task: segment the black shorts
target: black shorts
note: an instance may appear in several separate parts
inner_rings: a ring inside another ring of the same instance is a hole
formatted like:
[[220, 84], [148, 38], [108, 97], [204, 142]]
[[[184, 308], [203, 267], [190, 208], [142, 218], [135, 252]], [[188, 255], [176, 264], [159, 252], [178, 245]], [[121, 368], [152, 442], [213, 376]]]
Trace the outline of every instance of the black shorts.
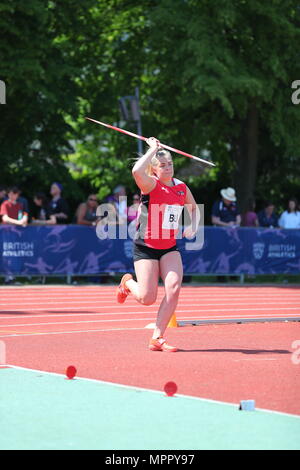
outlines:
[[133, 259], [135, 261], [137, 261], [141, 259], [147, 259], [160, 260], [162, 256], [170, 252], [177, 251], [179, 251], [176, 245], [170, 248], [166, 249], [155, 249], [144, 245], [140, 245], [134, 244], [134, 248]]

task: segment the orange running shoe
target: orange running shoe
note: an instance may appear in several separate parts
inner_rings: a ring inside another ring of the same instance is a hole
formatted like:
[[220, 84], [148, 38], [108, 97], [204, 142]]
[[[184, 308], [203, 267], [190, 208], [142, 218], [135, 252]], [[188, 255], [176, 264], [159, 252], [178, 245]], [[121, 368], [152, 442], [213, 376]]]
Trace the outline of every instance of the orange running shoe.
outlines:
[[133, 279], [132, 275], [128, 273], [124, 275], [123, 276], [120, 283], [120, 284], [117, 289], [117, 302], [120, 303], [124, 303], [126, 299], [130, 292], [129, 289], [126, 288], [125, 284], [128, 280]]
[[169, 345], [163, 337], [161, 337], [157, 339], [151, 339], [150, 343], [149, 344], [149, 349], [152, 351], [159, 351], [170, 352], [174, 352], [178, 351], [178, 348], [174, 346]]

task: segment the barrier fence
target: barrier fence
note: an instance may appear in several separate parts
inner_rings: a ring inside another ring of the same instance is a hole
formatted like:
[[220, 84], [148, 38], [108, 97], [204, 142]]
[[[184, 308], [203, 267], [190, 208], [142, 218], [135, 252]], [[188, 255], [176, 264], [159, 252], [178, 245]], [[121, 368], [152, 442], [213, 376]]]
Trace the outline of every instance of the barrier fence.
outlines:
[[[94, 275], [92, 274], [133, 272], [133, 264], [132, 257], [133, 243], [131, 239], [109, 239], [99, 240], [94, 227], [75, 225], [29, 226], [25, 228], [6, 225], [2, 224], [0, 228], [0, 244], [1, 248], [0, 267], [0, 275], [36, 276], [51, 276]], [[204, 275], [224, 275], [299, 274], [300, 270], [300, 229], [286, 230], [258, 228], [232, 228], [204, 227], [204, 234], [203, 245], [183, 239], [178, 240], [178, 246], [182, 255], [185, 274]]]

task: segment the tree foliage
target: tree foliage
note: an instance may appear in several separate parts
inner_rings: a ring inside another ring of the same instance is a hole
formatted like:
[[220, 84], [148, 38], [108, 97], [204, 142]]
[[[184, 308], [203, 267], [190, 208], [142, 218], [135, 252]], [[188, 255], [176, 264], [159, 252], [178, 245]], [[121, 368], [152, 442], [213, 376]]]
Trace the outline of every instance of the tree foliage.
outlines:
[[[1, 151], [2, 183], [21, 185], [24, 190], [30, 193], [33, 179], [36, 189], [45, 189], [45, 185], [58, 178], [69, 184], [69, 191], [76, 191], [69, 173], [62, 159], [62, 155], [72, 150], [67, 135], [71, 128], [66, 117], [77, 119], [79, 114], [78, 98], [80, 91], [77, 79], [82, 70], [75, 52], [79, 39], [74, 40], [74, 31], [87, 31], [89, 11], [87, 7], [95, 2], [87, 0], [84, 7], [80, 2], [70, 1], [57, 1], [29, 0], [25, 2], [13, 0], [0, 4], [0, 48], [1, 78], [6, 82], [7, 96], [7, 104], [1, 107], [1, 124], [0, 135]], [[73, 35], [73, 44], [68, 43]]]

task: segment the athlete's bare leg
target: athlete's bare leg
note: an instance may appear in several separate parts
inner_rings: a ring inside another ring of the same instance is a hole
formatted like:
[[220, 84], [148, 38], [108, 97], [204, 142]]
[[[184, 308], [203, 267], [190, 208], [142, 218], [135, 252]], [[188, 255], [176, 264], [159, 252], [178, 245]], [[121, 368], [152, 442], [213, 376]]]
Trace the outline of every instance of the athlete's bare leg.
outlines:
[[159, 276], [159, 263], [157, 260], [145, 259], [141, 259], [134, 262], [135, 271], [137, 282], [131, 279], [126, 282], [126, 286], [130, 291], [135, 299], [140, 303], [145, 305], [149, 305], [153, 304], [156, 300], [157, 296]]
[[177, 306], [183, 275], [183, 271], [181, 255], [177, 250], [166, 254], [160, 259], [160, 274], [164, 284], [165, 290], [165, 294], [158, 311], [155, 328], [153, 334], [153, 338], [163, 337], [168, 324]]

